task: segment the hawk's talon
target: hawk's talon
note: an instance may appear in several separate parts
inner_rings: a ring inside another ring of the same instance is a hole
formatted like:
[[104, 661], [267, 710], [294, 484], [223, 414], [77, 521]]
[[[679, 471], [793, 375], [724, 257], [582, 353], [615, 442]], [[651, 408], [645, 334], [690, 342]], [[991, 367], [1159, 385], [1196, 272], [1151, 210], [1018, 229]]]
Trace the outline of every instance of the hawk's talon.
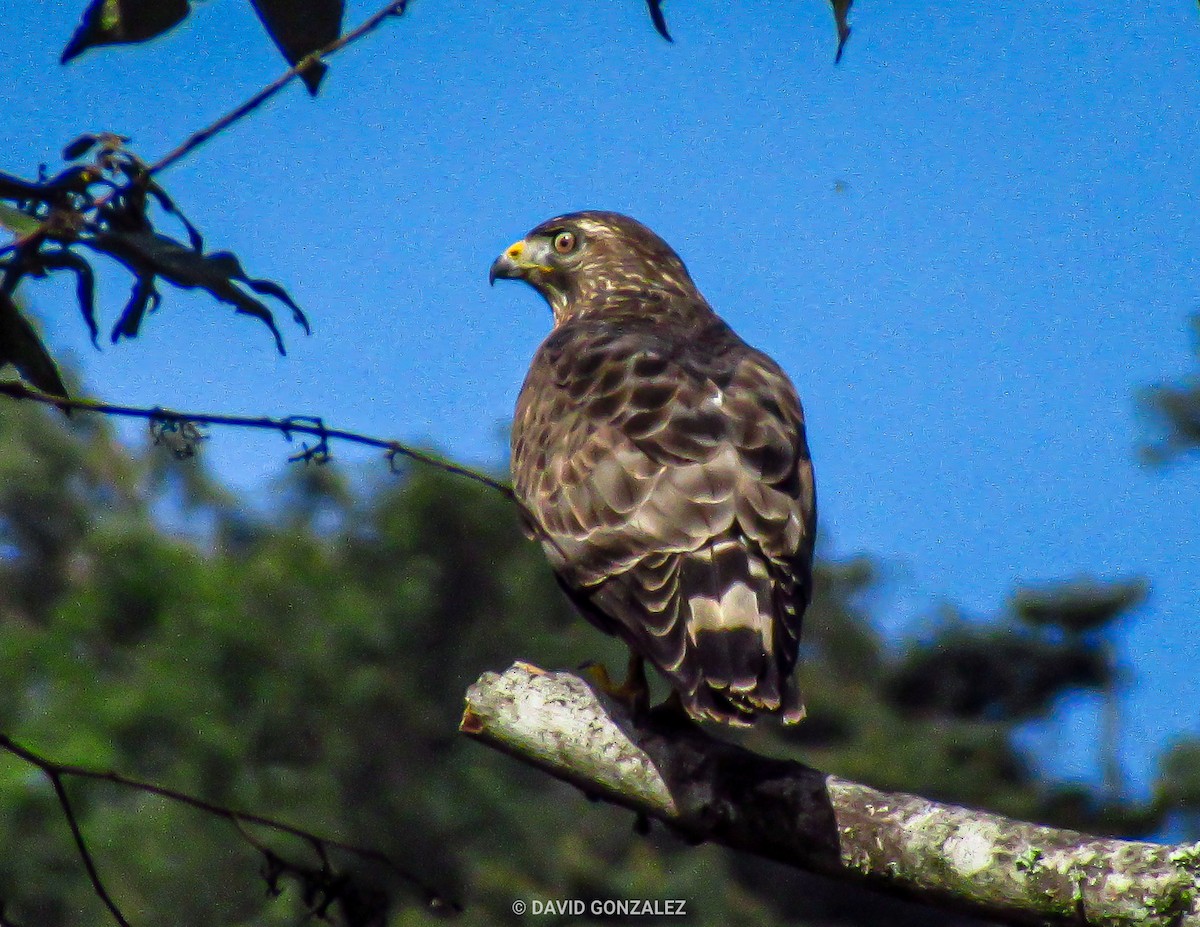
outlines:
[[580, 672], [598, 691], [621, 704], [635, 716], [644, 716], [649, 710], [649, 687], [645, 672], [643, 659], [636, 655], [630, 654], [626, 681], [620, 684], [615, 683], [604, 664], [597, 661], [588, 661], [580, 666]]

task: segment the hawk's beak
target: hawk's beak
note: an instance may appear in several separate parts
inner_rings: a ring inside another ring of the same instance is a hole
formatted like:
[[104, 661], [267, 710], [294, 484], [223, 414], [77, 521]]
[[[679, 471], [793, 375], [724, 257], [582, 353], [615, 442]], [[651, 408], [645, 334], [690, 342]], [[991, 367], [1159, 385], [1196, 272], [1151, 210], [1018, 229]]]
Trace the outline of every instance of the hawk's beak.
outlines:
[[532, 241], [523, 239], [509, 246], [492, 265], [489, 276], [490, 282], [494, 283], [497, 278], [514, 279], [523, 279], [537, 286], [540, 281], [555, 273], [549, 242], [535, 236]]
[[491, 265], [489, 276], [489, 283], [493, 285], [497, 278], [510, 279], [519, 279], [523, 277], [529, 265], [523, 263], [522, 258], [526, 249], [526, 242], [522, 239], [508, 247]]

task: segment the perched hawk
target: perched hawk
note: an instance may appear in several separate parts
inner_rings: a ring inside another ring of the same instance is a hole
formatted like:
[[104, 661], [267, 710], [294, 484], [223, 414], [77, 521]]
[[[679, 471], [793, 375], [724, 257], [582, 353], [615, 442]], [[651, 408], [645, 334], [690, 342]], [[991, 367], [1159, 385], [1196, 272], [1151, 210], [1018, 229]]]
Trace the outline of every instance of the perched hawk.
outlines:
[[770, 358], [746, 344], [710, 309], [675, 252], [647, 227], [620, 214], [588, 211], [550, 219], [504, 251], [491, 267], [491, 277], [524, 279], [546, 299], [554, 314], [554, 329], [537, 351], [518, 400], [512, 437], [512, 468], [516, 492], [562, 586], [590, 622], [628, 643], [638, 672], [644, 656], [668, 679], [691, 717], [746, 725], [759, 713], [779, 713], [785, 722], [798, 722], [805, 713], [793, 674], [803, 613], [811, 600], [815, 507], [814, 484], [801, 406], [790, 380]]

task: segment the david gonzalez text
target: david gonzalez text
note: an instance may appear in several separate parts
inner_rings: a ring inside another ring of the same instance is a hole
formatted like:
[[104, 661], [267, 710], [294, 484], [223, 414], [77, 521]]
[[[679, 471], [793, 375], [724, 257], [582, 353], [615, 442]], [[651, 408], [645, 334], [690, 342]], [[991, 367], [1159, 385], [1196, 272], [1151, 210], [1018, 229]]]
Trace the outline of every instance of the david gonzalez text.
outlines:
[[648, 899], [595, 899], [588, 901], [581, 899], [566, 899], [544, 900], [533, 899], [527, 904], [519, 900], [513, 902], [513, 912], [519, 915], [527, 912], [532, 915], [564, 915], [581, 916], [586, 913], [592, 916], [614, 916], [627, 917], [650, 916], [686, 916], [686, 900]]

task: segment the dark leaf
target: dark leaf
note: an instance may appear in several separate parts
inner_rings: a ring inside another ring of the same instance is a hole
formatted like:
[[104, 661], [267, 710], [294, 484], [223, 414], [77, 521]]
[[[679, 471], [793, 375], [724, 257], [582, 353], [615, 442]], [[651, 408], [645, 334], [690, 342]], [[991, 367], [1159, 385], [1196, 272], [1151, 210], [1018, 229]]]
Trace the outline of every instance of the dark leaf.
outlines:
[[263, 295], [272, 296], [292, 309], [294, 322], [303, 328], [306, 335], [311, 335], [311, 329], [306, 316], [281, 285], [266, 279], [248, 277], [243, 280], [252, 290]]
[[[180, 288], [202, 288], [219, 300], [234, 306], [237, 311], [260, 319], [272, 331], [280, 354], [286, 353], [272, 313], [267, 307], [236, 286], [234, 281], [250, 282], [245, 276], [234, 256], [226, 252], [203, 255], [168, 237], [150, 232], [102, 232], [83, 242], [87, 246], [113, 257], [130, 268], [139, 279], [160, 276]], [[120, 335], [132, 336], [136, 332], [141, 316], [132, 312], [136, 307], [132, 298], [125, 314], [114, 333], [114, 340]], [[292, 307], [298, 323], [308, 328], [304, 317], [290, 300], [284, 300]]]
[[848, 22], [848, 15], [854, 0], [830, 0], [837, 30], [838, 42], [835, 58], [835, 64], [839, 63], [842, 57], [845, 45], [851, 33], [851, 28]]
[[306, 316], [282, 286], [270, 280], [250, 278], [246, 275], [235, 255], [229, 252], [215, 252], [209, 255], [209, 260], [226, 271], [229, 277], [245, 283], [256, 292], [274, 297], [292, 309], [294, 321], [304, 329], [306, 334], [312, 333]]
[[[289, 64], [294, 66], [306, 56], [321, 49], [335, 41], [340, 35], [344, 9], [344, 0], [252, 0], [253, 5], [266, 30]], [[327, 68], [322, 62], [316, 62], [302, 72], [301, 77], [311, 94], [315, 95]]]
[[130, 298], [112, 331], [111, 339], [114, 344], [122, 337], [133, 338], [138, 334], [142, 320], [147, 311], [153, 311], [161, 301], [161, 297], [154, 285], [154, 275], [136, 276]]
[[85, 134], [74, 140], [64, 148], [62, 156], [64, 160], [71, 161], [82, 157], [90, 151], [96, 144], [98, 140], [96, 135], [89, 134]]
[[28, 200], [41, 201], [45, 199], [45, 190], [41, 184], [32, 183], [10, 175], [0, 173], [0, 197], [15, 200]]
[[95, 311], [95, 283], [93, 271], [86, 260], [70, 252], [64, 250], [53, 252], [43, 252], [39, 258], [41, 265], [48, 269], [64, 269], [72, 271], [76, 276], [78, 301], [94, 345], [98, 342], [98, 329]]
[[102, 225], [115, 232], [126, 233], [151, 233], [153, 228], [151, 220], [147, 213], [147, 200], [145, 185], [135, 181], [119, 188], [117, 195], [102, 205], [98, 212]]
[[185, 19], [190, 10], [188, 0], [93, 0], [83, 15], [81, 24], [72, 37], [62, 55], [61, 61], [65, 64], [89, 48], [106, 45], [138, 43], [155, 37], [169, 30]]
[[6, 295], [0, 295], [0, 366], [10, 362], [25, 380], [43, 392], [66, 398], [67, 391], [56, 366], [32, 325], [25, 319], [12, 299]]
[[163, 210], [177, 217], [187, 232], [192, 249], [198, 252], [203, 252], [203, 238], [198, 230], [175, 204], [163, 188], [156, 183], [150, 181], [147, 188], [149, 193], [154, 196]]
[[662, 9], [662, 4], [663, 0], [647, 0], [647, 4], [650, 17], [655, 28], [662, 37], [669, 42], [674, 41], [669, 33]]
[[65, 169], [42, 185], [45, 191], [80, 194], [86, 194], [90, 185], [102, 179], [100, 173], [93, 165], [74, 165]]

